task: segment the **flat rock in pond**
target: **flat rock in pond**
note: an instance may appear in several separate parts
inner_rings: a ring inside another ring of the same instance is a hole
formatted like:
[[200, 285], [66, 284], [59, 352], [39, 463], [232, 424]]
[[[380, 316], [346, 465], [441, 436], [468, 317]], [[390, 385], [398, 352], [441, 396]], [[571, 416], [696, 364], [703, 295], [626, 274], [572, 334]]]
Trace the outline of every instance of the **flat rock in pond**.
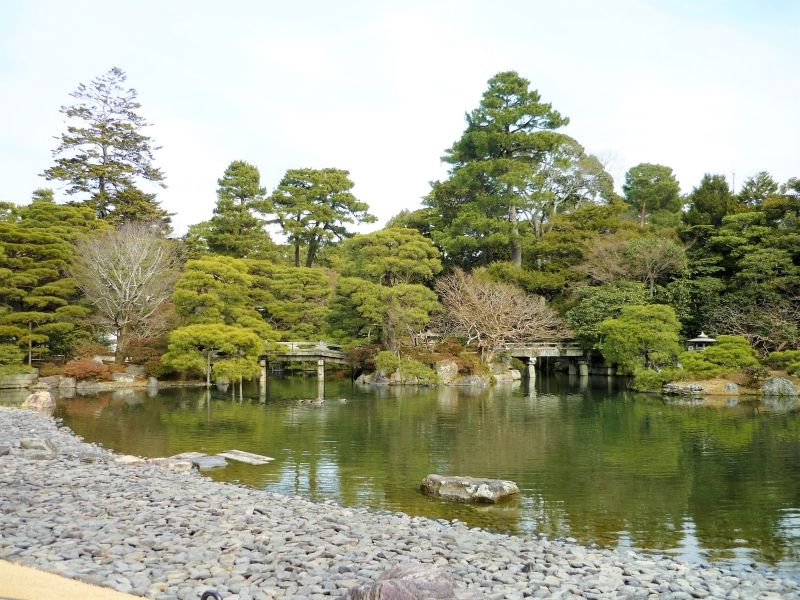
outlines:
[[234, 449], [219, 453], [216, 455], [227, 459], [253, 465], [263, 465], [275, 460], [271, 457]]
[[424, 478], [421, 485], [422, 492], [428, 495], [448, 500], [452, 500], [460, 502], [495, 503], [503, 499], [520, 493], [518, 486], [513, 481], [455, 476], [444, 476], [432, 474]]
[[227, 466], [227, 461], [222, 456], [202, 456], [192, 459], [191, 460], [192, 464], [200, 470], [205, 470], [223, 467]]
[[193, 460], [207, 455], [200, 452], [185, 452], [170, 457], [171, 459], [180, 460]]

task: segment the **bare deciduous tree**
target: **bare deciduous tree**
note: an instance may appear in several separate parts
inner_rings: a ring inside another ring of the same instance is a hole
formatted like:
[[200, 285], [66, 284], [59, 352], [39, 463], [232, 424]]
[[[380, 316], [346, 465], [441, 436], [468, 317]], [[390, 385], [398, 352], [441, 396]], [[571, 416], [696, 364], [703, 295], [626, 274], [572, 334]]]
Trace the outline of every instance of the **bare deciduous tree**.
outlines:
[[644, 237], [630, 239], [623, 234], [596, 237], [587, 253], [584, 261], [581, 265], [575, 266], [575, 270], [585, 274], [600, 283], [610, 283], [623, 279], [629, 279], [643, 282], [648, 286], [651, 299], [655, 296], [656, 284], [668, 276], [684, 271], [687, 266], [686, 252], [680, 244], [668, 238]]
[[777, 351], [800, 348], [800, 297], [789, 297], [780, 301], [770, 300], [756, 304], [730, 302], [721, 304], [712, 311], [707, 325], [710, 330], [731, 335], [739, 335], [744, 337], [762, 354]]
[[123, 362], [131, 339], [157, 335], [164, 322], [163, 310], [170, 298], [175, 280], [178, 252], [175, 244], [159, 235], [157, 226], [147, 223], [133, 222], [95, 236], [85, 238], [78, 242], [78, 251], [73, 270], [73, 274], [87, 299], [99, 312], [105, 324], [116, 337], [116, 362]]
[[569, 332], [553, 309], [547, 306], [543, 298], [527, 293], [515, 286], [472, 276], [457, 268], [453, 273], [440, 279], [436, 285], [444, 310], [439, 319], [439, 326], [443, 333], [464, 338], [468, 344], [476, 344], [484, 361], [490, 363], [498, 351], [511, 344], [523, 344], [535, 341], [564, 339], [569, 336]]

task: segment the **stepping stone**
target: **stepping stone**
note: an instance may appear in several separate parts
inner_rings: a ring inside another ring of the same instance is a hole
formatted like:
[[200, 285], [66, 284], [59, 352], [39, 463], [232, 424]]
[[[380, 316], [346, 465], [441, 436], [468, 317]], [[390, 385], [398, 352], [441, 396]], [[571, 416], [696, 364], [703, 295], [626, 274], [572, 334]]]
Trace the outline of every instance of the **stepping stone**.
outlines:
[[200, 452], [184, 452], [170, 457], [171, 459], [182, 460], [193, 460], [207, 455]]
[[198, 457], [191, 460], [192, 464], [200, 470], [205, 470], [223, 467], [227, 466], [227, 461], [222, 456], [207, 456], [203, 455], [203, 456]]
[[253, 465], [264, 465], [274, 460], [274, 458], [266, 456], [234, 449], [222, 452], [217, 455], [228, 459]]

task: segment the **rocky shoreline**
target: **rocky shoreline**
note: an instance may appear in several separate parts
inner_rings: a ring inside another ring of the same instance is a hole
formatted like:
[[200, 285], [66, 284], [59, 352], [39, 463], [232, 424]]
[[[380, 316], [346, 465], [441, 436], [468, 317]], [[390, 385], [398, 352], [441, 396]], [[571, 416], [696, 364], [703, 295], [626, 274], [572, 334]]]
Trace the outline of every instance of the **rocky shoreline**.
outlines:
[[688, 564], [669, 558], [585, 547], [572, 541], [502, 535], [465, 526], [461, 523], [343, 507], [211, 481], [195, 471], [180, 472], [152, 464], [129, 466], [116, 463], [114, 453], [84, 442], [50, 418], [32, 411], [0, 407], [0, 558], [150, 598], [194, 600], [207, 588], [217, 588], [225, 600], [341, 597], [375, 581], [391, 566], [412, 561], [437, 567], [454, 588], [453, 598], [715, 598], [800, 598], [798, 582], [762, 568]]

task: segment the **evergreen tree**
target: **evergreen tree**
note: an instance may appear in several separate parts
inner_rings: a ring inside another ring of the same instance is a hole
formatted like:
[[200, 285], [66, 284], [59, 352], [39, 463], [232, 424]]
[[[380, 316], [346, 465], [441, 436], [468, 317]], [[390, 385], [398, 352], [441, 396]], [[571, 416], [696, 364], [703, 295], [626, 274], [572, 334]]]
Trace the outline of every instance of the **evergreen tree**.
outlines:
[[517, 266], [521, 265], [522, 249], [520, 213], [528, 203], [526, 192], [534, 180], [548, 153], [554, 152], [567, 138], [553, 131], [569, 123], [549, 104], [542, 102], [538, 92], [529, 88], [530, 83], [515, 72], [503, 72], [492, 77], [478, 107], [467, 116], [467, 127], [462, 136], [446, 153], [442, 160], [452, 165], [449, 180], [434, 183], [425, 204], [436, 211], [437, 227], [432, 235], [448, 261], [466, 268], [488, 264], [496, 260], [510, 260]]
[[248, 269], [251, 276], [250, 297], [253, 303], [264, 318], [284, 339], [305, 341], [320, 340], [324, 335], [325, 325], [329, 311], [328, 302], [333, 290], [329, 276], [322, 269], [302, 267], [287, 267], [264, 261], [247, 261]]
[[415, 230], [396, 227], [367, 234], [357, 235], [345, 241], [342, 249], [343, 253], [341, 270], [344, 275], [362, 277], [389, 287], [400, 283], [429, 283], [442, 269], [439, 252], [431, 241]]
[[624, 201], [637, 211], [640, 228], [644, 227], [648, 214], [657, 211], [665, 211], [675, 213], [681, 210], [680, 188], [671, 168], [659, 164], [642, 163], [630, 169], [626, 174], [625, 181], [623, 185]]
[[258, 358], [275, 347], [273, 342], [278, 336], [263, 319], [250, 300], [249, 293], [253, 280], [243, 259], [212, 255], [187, 262], [182, 275], [176, 285], [173, 300], [181, 325], [170, 333], [168, 351], [161, 360], [167, 367], [188, 372], [205, 372], [209, 383], [212, 370], [216, 376], [234, 381], [258, 373]]
[[70, 272], [75, 249], [73, 242], [82, 234], [95, 231], [98, 225], [91, 210], [84, 207], [55, 204], [50, 190], [37, 190], [30, 205], [15, 208], [4, 216], [0, 224], [0, 335], [4, 343], [17, 344], [25, 353], [29, 365], [34, 358], [50, 354], [69, 354], [80, 339], [88, 335], [87, 326], [83, 321], [90, 311], [80, 300], [76, 282]]
[[688, 196], [689, 209], [684, 216], [684, 220], [688, 225], [696, 227], [701, 226], [708, 226], [719, 227], [724, 217], [740, 210], [741, 205], [731, 191], [724, 176], [705, 174], [700, 183]]
[[779, 194], [779, 185], [767, 171], [762, 171], [744, 181], [738, 196], [739, 201], [749, 208], [760, 208], [766, 199]]
[[348, 171], [331, 168], [321, 169], [292, 169], [287, 171], [277, 188], [270, 197], [267, 212], [274, 216], [270, 221], [278, 224], [294, 249], [294, 266], [301, 266], [301, 247], [306, 248], [305, 267], [311, 267], [323, 245], [349, 237], [354, 234], [346, 228], [348, 224], [375, 222], [376, 218], [368, 212], [368, 205], [356, 199], [351, 190], [354, 184], [349, 178]]
[[217, 201], [213, 217], [204, 226], [202, 231], [195, 226], [193, 233], [204, 236], [209, 252], [240, 258], [267, 258], [273, 251], [273, 245], [269, 235], [264, 229], [266, 222], [255, 215], [256, 212], [263, 212], [265, 208], [264, 196], [266, 191], [260, 184], [260, 173], [256, 167], [243, 161], [233, 161], [226, 169], [222, 177], [218, 180]]
[[164, 175], [153, 163], [153, 147], [150, 138], [141, 132], [149, 125], [137, 111], [142, 107], [137, 101], [137, 90], [125, 88], [126, 74], [120, 69], [116, 66], [87, 85], [82, 82], [71, 96], [78, 101], [73, 105], [61, 107], [61, 111], [68, 120], [67, 131], [60, 136], [60, 143], [54, 151], [55, 165], [45, 170], [43, 176], [48, 180], [65, 181], [67, 194], [88, 194], [87, 204], [93, 208], [99, 218], [110, 218], [115, 222], [125, 221], [124, 213], [147, 214], [167, 227], [169, 222], [169, 214], [159, 207], [154, 195], [138, 191], [137, 184], [141, 179], [163, 186]]

